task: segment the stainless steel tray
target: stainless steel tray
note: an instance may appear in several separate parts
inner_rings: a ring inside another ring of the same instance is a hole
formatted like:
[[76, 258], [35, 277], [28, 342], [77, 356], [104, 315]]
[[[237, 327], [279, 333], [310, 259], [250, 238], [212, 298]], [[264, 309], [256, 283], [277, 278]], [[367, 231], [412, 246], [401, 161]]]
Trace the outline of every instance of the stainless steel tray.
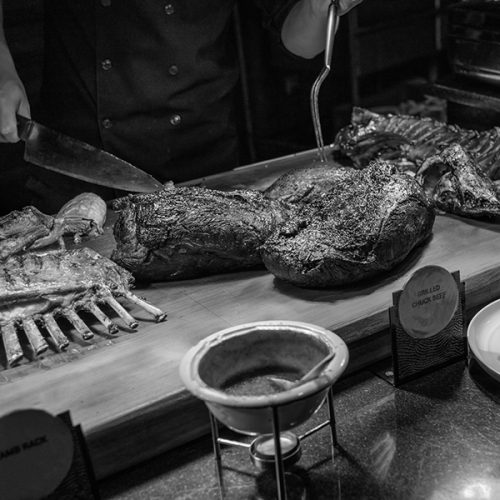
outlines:
[[[263, 161], [238, 167], [230, 171], [217, 174], [192, 180], [177, 185], [182, 186], [201, 186], [216, 189], [234, 189], [240, 186], [243, 188], [261, 190], [266, 188], [271, 185], [273, 181], [286, 171], [297, 168], [302, 168], [317, 165], [320, 161], [318, 149], [314, 149]], [[334, 148], [333, 144], [325, 145], [325, 151], [327, 159], [331, 159], [333, 154]]]

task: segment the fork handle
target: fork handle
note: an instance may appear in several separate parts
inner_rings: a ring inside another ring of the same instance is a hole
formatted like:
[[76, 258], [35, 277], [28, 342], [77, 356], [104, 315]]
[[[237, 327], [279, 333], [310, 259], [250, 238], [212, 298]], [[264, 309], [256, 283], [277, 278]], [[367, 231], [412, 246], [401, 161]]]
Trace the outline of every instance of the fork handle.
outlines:
[[328, 13], [326, 34], [325, 55], [325, 59], [324, 64], [326, 68], [331, 69], [331, 65], [333, 50], [335, 36], [338, 26], [339, 21], [338, 10], [338, 0], [332, 0], [329, 6]]

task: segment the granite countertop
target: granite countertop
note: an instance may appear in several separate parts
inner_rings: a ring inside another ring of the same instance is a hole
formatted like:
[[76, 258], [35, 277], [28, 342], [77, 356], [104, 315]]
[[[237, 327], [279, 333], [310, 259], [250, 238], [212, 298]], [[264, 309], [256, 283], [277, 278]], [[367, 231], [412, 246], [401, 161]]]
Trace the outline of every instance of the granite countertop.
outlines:
[[[384, 362], [344, 379], [335, 386], [334, 404], [339, 445], [332, 463], [330, 449], [330, 434], [327, 427], [302, 440], [302, 456], [286, 475], [288, 499], [434, 499], [500, 499], [500, 384], [487, 376], [474, 364], [468, 369], [462, 361], [395, 389], [390, 380], [390, 363]], [[102, 499], [216, 499], [220, 497], [211, 439], [207, 436], [185, 446], [171, 451], [139, 466], [99, 482]], [[276, 499], [274, 472], [260, 472], [252, 465], [247, 449], [224, 445], [222, 453], [223, 477], [226, 499]], [[326, 404], [317, 414], [297, 430], [299, 434], [327, 420]], [[249, 439], [223, 429], [221, 437], [242, 440]]]

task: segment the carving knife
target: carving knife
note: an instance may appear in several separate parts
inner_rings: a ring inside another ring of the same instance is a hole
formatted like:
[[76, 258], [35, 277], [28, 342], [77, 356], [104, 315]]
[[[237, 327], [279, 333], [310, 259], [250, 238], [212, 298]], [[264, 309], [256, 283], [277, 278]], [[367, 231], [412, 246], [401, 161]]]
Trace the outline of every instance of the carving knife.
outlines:
[[151, 192], [162, 189], [163, 185], [153, 177], [140, 169], [108, 152], [99, 149], [86, 143], [53, 130], [33, 120], [17, 115], [18, 135], [25, 143], [24, 159], [32, 164], [78, 179], [91, 183], [131, 192]]

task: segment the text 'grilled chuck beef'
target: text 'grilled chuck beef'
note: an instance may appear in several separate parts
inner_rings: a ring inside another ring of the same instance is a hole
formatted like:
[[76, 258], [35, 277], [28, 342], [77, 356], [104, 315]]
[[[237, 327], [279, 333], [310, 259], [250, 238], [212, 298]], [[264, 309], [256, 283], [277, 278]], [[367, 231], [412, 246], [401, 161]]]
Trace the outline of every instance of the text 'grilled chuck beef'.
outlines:
[[265, 198], [260, 192], [247, 190], [236, 190], [228, 192], [192, 187], [177, 188], [171, 187], [152, 194], [131, 195], [116, 201], [114, 208], [121, 213], [113, 229], [117, 246], [111, 258], [133, 273], [136, 278], [154, 281], [182, 279], [252, 268], [263, 265], [259, 251], [262, 244], [289, 215], [287, 206], [283, 203]]

